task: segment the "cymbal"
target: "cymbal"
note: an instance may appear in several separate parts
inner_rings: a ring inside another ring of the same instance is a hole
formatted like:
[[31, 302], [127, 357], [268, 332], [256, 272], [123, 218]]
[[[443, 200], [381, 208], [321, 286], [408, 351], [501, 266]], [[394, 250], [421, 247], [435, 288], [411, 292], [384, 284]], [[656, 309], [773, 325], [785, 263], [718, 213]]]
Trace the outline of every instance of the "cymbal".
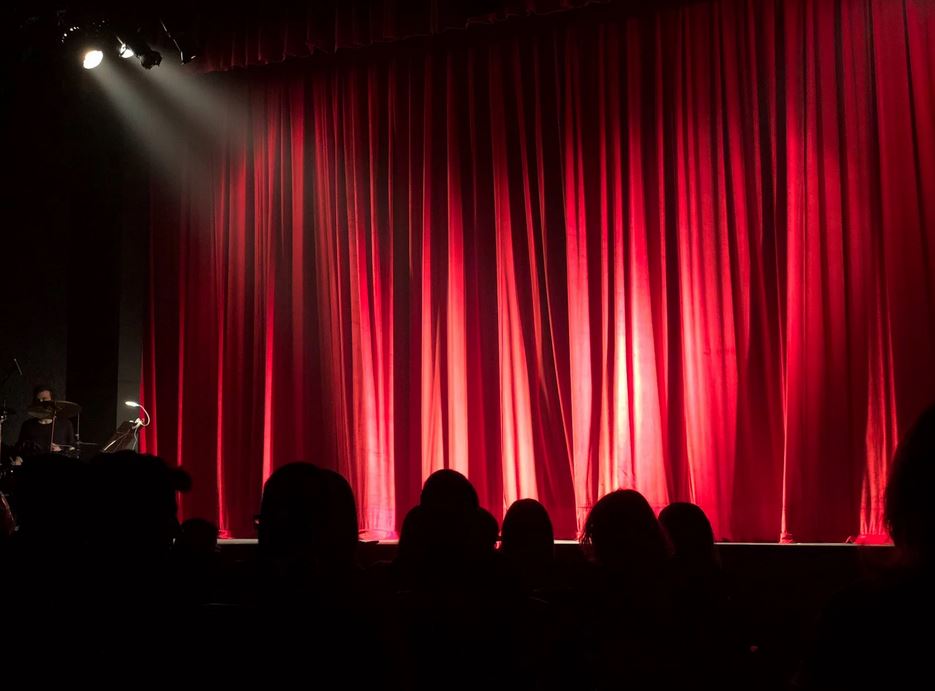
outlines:
[[27, 408], [27, 414], [32, 417], [39, 419], [51, 419], [53, 416], [54, 408], [51, 404], [47, 405], [41, 403], [39, 404], [32, 405]]
[[61, 400], [55, 401], [43, 401], [37, 404], [31, 406], [26, 410], [29, 415], [38, 419], [50, 419], [54, 417], [64, 417], [68, 418], [76, 416], [81, 411], [81, 406], [73, 402]]

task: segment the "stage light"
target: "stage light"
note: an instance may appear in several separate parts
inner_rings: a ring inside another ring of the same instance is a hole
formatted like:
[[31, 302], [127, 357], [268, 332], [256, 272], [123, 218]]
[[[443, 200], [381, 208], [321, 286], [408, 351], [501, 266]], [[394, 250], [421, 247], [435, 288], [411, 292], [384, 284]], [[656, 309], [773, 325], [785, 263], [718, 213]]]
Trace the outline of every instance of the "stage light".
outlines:
[[94, 49], [86, 52], [84, 56], [82, 64], [85, 69], [93, 69], [99, 66], [103, 59], [103, 52], [100, 50]]
[[162, 58], [161, 54], [157, 51], [151, 50], [138, 56], [141, 64], [144, 69], [150, 69], [161, 64]]
[[[144, 37], [146, 29], [152, 22], [135, 11], [114, 11], [110, 17], [101, 16], [91, 18], [84, 14], [77, 16], [62, 10], [57, 21], [60, 40], [63, 46], [80, 60], [88, 70], [98, 66], [106, 53], [116, 54], [123, 58], [136, 57], [143, 68], [148, 70], [161, 64], [163, 56], [159, 51], [152, 48]], [[182, 62], [189, 62], [193, 56], [193, 50], [188, 42], [184, 31], [178, 29], [169, 37], [182, 53]], [[165, 22], [160, 22], [161, 28], [165, 30]]]
[[137, 31], [125, 37], [117, 35], [121, 45], [119, 53], [123, 58], [134, 56], [138, 58], [142, 67], [147, 70], [159, 65], [162, 60], [161, 54], [157, 51], [153, 50]]
[[109, 43], [105, 28], [101, 22], [91, 22], [86, 24], [76, 23], [71, 23], [63, 27], [60, 39], [63, 46], [70, 55], [79, 60], [85, 69], [94, 69], [100, 65], [104, 57], [104, 52]]

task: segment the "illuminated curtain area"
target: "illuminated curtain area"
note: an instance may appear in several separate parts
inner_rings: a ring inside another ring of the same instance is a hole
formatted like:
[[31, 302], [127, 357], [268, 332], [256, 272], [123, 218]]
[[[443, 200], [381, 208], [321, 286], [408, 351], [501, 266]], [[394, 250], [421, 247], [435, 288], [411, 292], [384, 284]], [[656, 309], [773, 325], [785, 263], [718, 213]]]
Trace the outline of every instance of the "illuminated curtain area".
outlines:
[[181, 501], [184, 515], [216, 518], [227, 536], [250, 537], [264, 477], [285, 462], [303, 458], [338, 470], [351, 481], [368, 536], [393, 536], [429, 473], [444, 466], [465, 473], [496, 517], [516, 498], [535, 497], [548, 507], [559, 537], [575, 537], [590, 506], [608, 490], [633, 486], [658, 510], [672, 500], [695, 501], [709, 514], [718, 537], [736, 540], [842, 540], [857, 534], [882, 534], [882, 493], [896, 437], [935, 395], [935, 6], [928, 1], [707, 2], [635, 17], [580, 10], [296, 63], [200, 77], [244, 105], [212, 147], [179, 155], [179, 186], [153, 186], [149, 326], [143, 365], [143, 400], [154, 416], [143, 446], [192, 472], [195, 489]]

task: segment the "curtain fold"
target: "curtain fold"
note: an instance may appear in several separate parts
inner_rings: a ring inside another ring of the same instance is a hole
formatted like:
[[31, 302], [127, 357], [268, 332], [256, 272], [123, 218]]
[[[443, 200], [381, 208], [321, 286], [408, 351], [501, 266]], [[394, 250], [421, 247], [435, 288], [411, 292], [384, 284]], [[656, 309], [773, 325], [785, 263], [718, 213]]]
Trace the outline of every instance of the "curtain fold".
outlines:
[[899, 434], [935, 395], [935, 6], [923, 0], [722, 1], [685, 5], [632, 17], [573, 11], [531, 27], [518, 20], [495, 33], [471, 32], [299, 65], [204, 77], [236, 103], [213, 145], [179, 155], [180, 185], [154, 180], [148, 337], [145, 342], [142, 399], [154, 416], [143, 446], [189, 469], [196, 482], [181, 506], [186, 516], [216, 517], [226, 535], [249, 536], [264, 477], [286, 462], [304, 457], [346, 474], [357, 496], [363, 530], [376, 538], [394, 535], [428, 473], [445, 466], [467, 474], [498, 519], [514, 499], [534, 496], [550, 510], [559, 537], [575, 537], [590, 506], [608, 490], [634, 486], [658, 509], [673, 500], [694, 500], [709, 514], [719, 538], [738, 540], [830, 540], [884, 533], [882, 501], [889, 459]]

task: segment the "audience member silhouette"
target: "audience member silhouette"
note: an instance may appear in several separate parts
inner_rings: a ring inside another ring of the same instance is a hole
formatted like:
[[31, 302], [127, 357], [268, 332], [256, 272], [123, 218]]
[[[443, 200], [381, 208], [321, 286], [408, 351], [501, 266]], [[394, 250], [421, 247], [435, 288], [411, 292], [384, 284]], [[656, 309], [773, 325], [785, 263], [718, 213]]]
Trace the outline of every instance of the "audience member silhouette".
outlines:
[[685, 677], [680, 685], [698, 688], [739, 688], [747, 685], [749, 645], [745, 643], [739, 615], [735, 608], [721, 568], [711, 525], [701, 507], [687, 502], [674, 502], [660, 511], [659, 520], [669, 539], [673, 552], [672, 572], [673, 584], [674, 623], [670, 639], [673, 643], [672, 656], [681, 659]]
[[207, 604], [216, 601], [221, 590], [222, 580], [222, 572], [218, 549], [218, 539], [219, 531], [217, 525], [204, 519], [195, 518], [184, 521], [181, 525], [171, 551], [171, 569], [177, 595], [177, 600], [189, 605]]
[[289, 601], [295, 598], [319, 600], [323, 595], [331, 599], [339, 593], [346, 594], [353, 583], [355, 559], [358, 542], [358, 526], [356, 504], [350, 486], [344, 478], [333, 471], [321, 469], [310, 463], [289, 463], [275, 471], [265, 483], [257, 522], [258, 556], [266, 585], [259, 586], [265, 591], [261, 596]]
[[178, 533], [177, 494], [190, 488], [190, 478], [183, 470], [169, 467], [162, 459], [129, 451], [98, 455], [87, 466], [86, 512], [88, 519], [86, 559], [82, 569], [70, 579], [81, 584], [82, 597], [77, 600], [76, 622], [95, 621], [102, 631], [100, 638], [84, 637], [92, 659], [100, 659], [108, 645], [119, 658], [149, 663], [158, 658], [159, 645], [171, 635], [177, 624], [175, 617], [184, 603], [178, 601], [171, 577], [170, 551]]
[[693, 504], [685, 502], [675, 502], [664, 508], [659, 515], [659, 521], [668, 537], [673, 552], [672, 573], [676, 590], [679, 596], [679, 604], [683, 607], [706, 606], [719, 607], [726, 595], [711, 525], [701, 508]]
[[449, 469], [441, 469], [431, 474], [426, 480], [423, 486], [420, 497], [420, 505], [432, 511], [441, 511], [454, 513], [471, 511], [479, 508], [479, 502], [476, 490], [467, 478], [459, 472]]
[[[19, 565], [30, 573], [20, 580], [17, 602], [24, 606], [12, 619], [19, 617], [17, 643], [41, 641], [41, 647], [28, 653], [26, 657], [10, 656], [21, 662], [39, 658], [73, 674], [95, 669], [95, 683], [101, 683], [129, 665], [153, 665], [175, 625], [173, 593], [167, 567], [169, 552], [177, 532], [176, 493], [189, 487], [186, 473], [169, 467], [160, 459], [128, 452], [110, 455], [102, 455], [88, 463], [55, 456], [30, 458], [21, 468], [16, 482], [15, 510], [19, 525], [14, 541], [24, 556]], [[71, 666], [68, 661], [80, 662], [80, 666]]]
[[64, 610], [74, 606], [74, 599], [81, 590], [78, 576], [83, 572], [89, 524], [87, 513], [89, 503], [87, 494], [86, 467], [58, 454], [48, 454], [29, 457], [18, 470], [12, 490], [10, 505], [17, 524], [16, 532], [8, 539], [3, 559], [2, 578], [8, 582], [7, 593], [16, 593], [15, 597], [6, 599], [5, 613], [8, 621], [18, 621], [17, 626], [27, 627], [40, 620], [56, 620], [64, 616]]
[[479, 508], [477, 518], [476, 528], [477, 532], [476, 540], [479, 551], [481, 555], [489, 555], [495, 552], [499, 538], [500, 528], [496, 518], [490, 512], [483, 508]]
[[180, 526], [178, 535], [173, 546], [173, 552], [188, 556], [208, 557], [217, 553], [219, 532], [217, 525], [205, 519], [197, 518], [185, 520]]
[[552, 585], [554, 561], [554, 539], [552, 523], [544, 506], [534, 499], [521, 499], [514, 502], [509, 508], [503, 520], [501, 544], [501, 552], [507, 560], [510, 568], [527, 592]]
[[88, 464], [54, 455], [29, 458], [18, 473], [14, 503], [19, 526], [15, 541], [23, 556], [18, 564], [29, 572], [20, 578], [23, 596], [30, 589], [36, 598], [24, 597], [31, 605], [55, 608], [58, 619], [93, 617], [102, 622], [118, 616], [130, 626], [153, 626], [149, 618], [172, 598], [167, 583], [167, 558], [178, 527], [176, 516], [176, 492], [187, 487], [187, 476], [181, 471], [171, 469], [160, 459], [128, 452], [100, 456]]
[[82, 548], [88, 526], [86, 514], [88, 499], [86, 492], [86, 466], [76, 463], [71, 459], [55, 454], [45, 454], [31, 457], [18, 469], [11, 498], [17, 524], [16, 541], [31, 552], [36, 551], [53, 556], [62, 552]]
[[930, 660], [932, 646], [931, 625], [935, 617], [935, 455], [935, 405], [926, 410], [902, 438], [894, 456], [885, 495], [885, 518], [897, 550], [898, 562], [881, 575], [861, 581], [832, 599], [820, 617], [813, 647], [794, 682], [798, 689], [898, 689], [935, 687], [935, 675]]
[[702, 509], [697, 505], [687, 502], [672, 502], [660, 512], [658, 519], [670, 541], [674, 557], [687, 564], [703, 569], [716, 568], [718, 561], [712, 527]]
[[669, 556], [669, 549], [662, 529], [652, 509], [644, 497], [637, 491], [628, 489], [615, 491], [603, 496], [592, 508], [585, 522], [583, 542], [591, 545], [596, 563], [616, 577], [628, 579], [641, 579], [654, 578], [666, 572]]
[[449, 590], [453, 587], [466, 587], [476, 584], [477, 556], [485, 551], [484, 541], [489, 539], [489, 527], [485, 529], [476, 491], [464, 475], [449, 469], [435, 471], [425, 482], [421, 493], [419, 506], [405, 519], [401, 537], [401, 572], [415, 580], [408, 585], [423, 590], [443, 589]]
[[[389, 663], [383, 656], [386, 647], [377, 636], [378, 627], [371, 601], [360, 588], [361, 580], [355, 557], [359, 543], [358, 522], [355, 498], [348, 482], [338, 473], [298, 461], [277, 469], [265, 483], [257, 523], [259, 569], [258, 618], [255, 635], [261, 635], [257, 650], [278, 663], [263, 668], [265, 677], [290, 683], [299, 677], [308, 678], [316, 685], [330, 685], [338, 681], [349, 688], [385, 686]], [[359, 651], [367, 651], [368, 663], [358, 665]]]
[[110, 567], [120, 564], [133, 568], [163, 567], [179, 530], [176, 493], [190, 489], [191, 479], [183, 469], [169, 467], [162, 459], [129, 451], [122, 451], [112, 454], [100, 454], [89, 464], [89, 518], [92, 527], [88, 534], [92, 556], [103, 561]]
[[597, 687], [602, 688], [630, 687], [635, 688], [665, 687], [676, 680], [675, 660], [671, 659], [672, 610], [669, 556], [667, 540], [652, 508], [640, 493], [630, 489], [611, 492], [593, 506], [586, 520], [583, 541], [591, 546], [596, 567], [593, 599], [590, 609], [596, 659]]
[[502, 577], [495, 548], [499, 528], [494, 517], [479, 506], [476, 490], [464, 476], [446, 468], [434, 473], [424, 483], [419, 505], [408, 513], [402, 527], [397, 564], [401, 587], [396, 599], [399, 675], [413, 688], [475, 688], [506, 685], [515, 687], [519, 678], [513, 626], [516, 622], [511, 590]]

